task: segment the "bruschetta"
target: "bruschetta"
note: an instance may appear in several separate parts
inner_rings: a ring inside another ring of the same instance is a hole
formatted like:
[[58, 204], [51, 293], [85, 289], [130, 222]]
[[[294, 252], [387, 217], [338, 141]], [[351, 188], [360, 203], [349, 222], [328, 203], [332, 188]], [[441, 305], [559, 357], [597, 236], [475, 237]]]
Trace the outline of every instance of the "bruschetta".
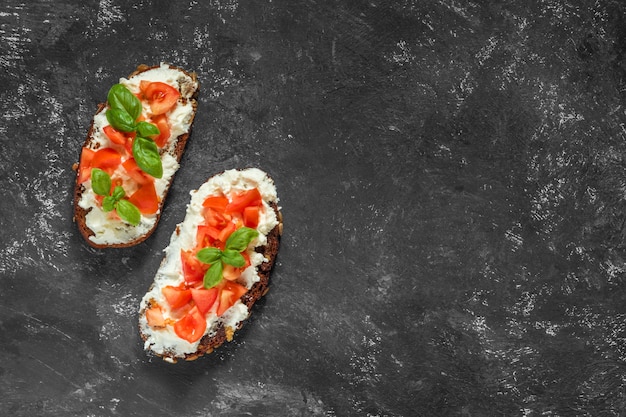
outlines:
[[143, 241], [152, 234], [158, 223], [163, 205], [185, 148], [196, 112], [199, 83], [195, 74], [164, 63], [157, 66], [140, 66], [127, 78], [122, 78], [108, 90], [106, 102], [99, 105], [81, 150], [80, 161], [74, 165], [76, 176], [74, 199], [74, 219], [81, 234], [89, 245], [98, 248], [133, 246]]
[[210, 352], [227, 341], [232, 341], [234, 332], [242, 326], [253, 306], [268, 290], [270, 273], [276, 259], [283, 226], [274, 180], [258, 168], [239, 169], [227, 170], [209, 179], [196, 190], [192, 191], [184, 219], [175, 229], [153, 282], [139, 305], [139, 327], [145, 350], [172, 363], [180, 359], [191, 360]]

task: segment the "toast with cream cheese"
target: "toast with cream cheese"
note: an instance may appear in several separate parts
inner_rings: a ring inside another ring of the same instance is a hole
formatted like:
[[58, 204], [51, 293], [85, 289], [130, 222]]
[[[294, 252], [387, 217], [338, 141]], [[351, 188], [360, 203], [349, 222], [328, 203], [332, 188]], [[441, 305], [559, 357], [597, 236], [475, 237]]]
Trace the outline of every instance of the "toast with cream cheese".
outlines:
[[80, 162], [73, 165], [77, 173], [74, 196], [74, 219], [81, 234], [89, 245], [98, 248], [133, 246], [143, 241], [152, 234], [158, 223], [164, 203], [185, 148], [196, 112], [199, 85], [196, 75], [177, 67], [163, 63], [152, 67], [141, 65], [127, 78], [122, 78], [108, 92], [107, 101], [99, 105], [91, 123], [86, 139], [81, 150]]
[[176, 227], [151, 286], [141, 301], [139, 311], [139, 327], [145, 350], [173, 363], [181, 359], [192, 360], [210, 352], [227, 341], [232, 341], [234, 332], [242, 326], [252, 307], [268, 291], [270, 274], [277, 255], [283, 226], [274, 182], [266, 173], [256, 168], [227, 170], [211, 178], [196, 190], [192, 191], [184, 220]]

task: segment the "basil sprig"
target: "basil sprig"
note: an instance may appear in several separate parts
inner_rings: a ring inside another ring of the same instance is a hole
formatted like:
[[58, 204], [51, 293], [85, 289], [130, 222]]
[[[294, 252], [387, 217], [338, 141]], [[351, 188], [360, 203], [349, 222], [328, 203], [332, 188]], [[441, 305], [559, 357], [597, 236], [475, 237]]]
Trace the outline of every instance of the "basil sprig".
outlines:
[[116, 186], [111, 193], [112, 182], [108, 173], [98, 168], [93, 168], [91, 172], [91, 180], [92, 188], [95, 193], [104, 197], [102, 204], [103, 211], [108, 212], [115, 210], [119, 217], [124, 221], [136, 227], [140, 223], [141, 215], [139, 209], [132, 203], [124, 198], [126, 194], [122, 186]]
[[158, 150], [157, 146], [153, 140], [139, 136], [136, 136], [132, 145], [132, 150], [133, 156], [138, 166], [146, 173], [156, 178], [161, 178], [163, 174], [162, 162]]
[[241, 253], [246, 249], [252, 240], [258, 236], [258, 231], [247, 227], [241, 227], [232, 233], [225, 243], [225, 248], [223, 251], [215, 247], [206, 247], [200, 250], [196, 254], [196, 258], [203, 263], [211, 265], [204, 275], [203, 286], [208, 289], [213, 287], [220, 283], [223, 277], [223, 273], [224, 263], [238, 268], [244, 266], [246, 261]]
[[108, 92], [107, 99], [110, 107], [105, 114], [108, 122], [115, 129], [124, 132], [136, 132], [136, 137], [133, 143], [132, 152], [137, 165], [146, 173], [156, 178], [161, 178], [163, 174], [162, 163], [156, 142], [148, 137], [160, 134], [159, 130], [154, 124], [143, 121], [136, 121], [141, 114], [142, 108], [141, 102], [128, 88], [121, 84], [114, 84]]

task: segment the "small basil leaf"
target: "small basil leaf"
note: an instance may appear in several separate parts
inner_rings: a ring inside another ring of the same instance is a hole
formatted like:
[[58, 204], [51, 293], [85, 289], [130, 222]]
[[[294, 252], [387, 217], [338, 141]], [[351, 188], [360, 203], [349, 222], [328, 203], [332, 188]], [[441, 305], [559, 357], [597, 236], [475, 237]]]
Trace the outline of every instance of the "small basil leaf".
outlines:
[[121, 200], [125, 195], [125, 192], [122, 186], [116, 186], [114, 189], [112, 194], [111, 194], [113, 198], [117, 201]]
[[222, 252], [220, 249], [213, 247], [207, 247], [200, 250], [196, 253], [196, 258], [203, 263], [208, 264], [212, 264], [220, 260], [222, 256]]
[[108, 196], [110, 192], [111, 186], [111, 179], [108, 173], [98, 168], [93, 168], [91, 171], [91, 182], [94, 193], [103, 196]]
[[223, 253], [222, 258], [223, 262], [237, 268], [243, 267], [245, 264], [245, 258], [241, 254], [241, 253], [235, 250], [231, 249], [226, 249]]
[[203, 280], [203, 284], [204, 288], [209, 289], [217, 285], [222, 280], [223, 274], [223, 266], [222, 262], [216, 262], [207, 270], [204, 276]]
[[138, 166], [146, 173], [156, 178], [161, 178], [163, 174], [162, 162], [156, 145], [153, 140], [139, 136], [137, 136], [133, 142], [132, 150], [133, 156]]
[[106, 116], [107, 120], [111, 126], [117, 130], [124, 132], [131, 132], [136, 129], [135, 120], [125, 110], [114, 108], [109, 108], [106, 112]]
[[122, 110], [128, 114], [132, 119], [133, 123], [138, 118], [142, 110], [142, 106], [141, 102], [128, 88], [121, 84], [116, 84], [111, 87], [107, 96], [107, 100], [111, 108]]
[[151, 123], [143, 121], [141, 121], [137, 123], [136, 128], [137, 133], [139, 136], [146, 137], [155, 136], [160, 134], [160, 131], [157, 126]]
[[116, 202], [116, 211], [119, 217], [124, 221], [134, 226], [138, 225], [140, 223], [141, 215], [139, 209], [133, 204], [127, 200], [123, 199]]
[[102, 204], [102, 208], [104, 212], [108, 212], [112, 211], [115, 207], [116, 201], [114, 197], [110, 196], [106, 196], [103, 200]]
[[244, 251], [248, 246], [252, 240], [258, 236], [258, 231], [247, 227], [242, 227], [233, 232], [229, 237], [226, 242], [226, 249], [231, 249], [240, 252]]

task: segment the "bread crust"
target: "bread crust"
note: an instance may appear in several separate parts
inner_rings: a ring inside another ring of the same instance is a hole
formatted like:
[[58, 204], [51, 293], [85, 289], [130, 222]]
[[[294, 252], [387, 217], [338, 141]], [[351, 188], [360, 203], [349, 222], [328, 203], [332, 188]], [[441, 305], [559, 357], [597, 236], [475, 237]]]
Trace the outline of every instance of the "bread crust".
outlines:
[[[191, 361], [210, 353], [223, 344], [232, 340], [235, 331], [240, 329], [251, 313], [253, 305], [263, 297], [269, 290], [269, 281], [277, 256], [283, 229], [283, 221], [282, 214], [276, 203], [271, 202], [270, 206], [276, 213], [278, 224], [268, 233], [266, 245], [256, 248], [256, 251], [263, 254], [268, 261], [260, 264], [257, 270], [260, 279], [239, 299], [247, 306], [249, 314], [247, 318], [237, 323], [237, 328], [225, 327], [223, 323], [219, 323], [214, 333], [210, 335], [205, 335], [200, 341], [197, 349], [194, 353], [185, 354], [184, 358], [176, 355], [174, 352], [166, 352], [162, 354], [154, 353], [157, 356], [161, 357], [168, 362], [175, 363], [180, 359]], [[148, 304], [140, 311], [139, 315], [143, 316], [152, 305]], [[141, 339], [145, 342], [148, 338], [139, 325]]]
[[[124, 243], [100, 244], [94, 242], [89, 238], [96, 234], [86, 225], [86, 217], [91, 209], [85, 209], [79, 206], [79, 202], [85, 189], [83, 185], [79, 183], [80, 167], [80, 161], [74, 164], [72, 168], [76, 171], [76, 175], [74, 191], [74, 215], [73, 220], [76, 224], [80, 233], [89, 245], [95, 248], [121, 248], [134, 246], [144, 241], [156, 230], [169, 189], [171, 187], [175, 174], [171, 177], [159, 203], [159, 208], [156, 214], [156, 219], [152, 228], [146, 233], [133, 240]], [[190, 99], [193, 109], [191, 117], [189, 131], [176, 138], [176, 144], [171, 153], [178, 163], [180, 162], [188, 140], [190, 136], [198, 105], [197, 98], [199, 87], [196, 72], [188, 72], [181, 68], [175, 66], [169, 65], [170, 69], [175, 69], [192, 78], [194, 82], [198, 83], [198, 87]], [[159, 68], [159, 65], [151, 66], [141, 64], [130, 74], [128, 78], [132, 77], [148, 70]], [[92, 119], [83, 147], [89, 147], [93, 144], [91, 140], [94, 128], [94, 120]], [[99, 104], [95, 114], [99, 113], [107, 107], [108, 103], [104, 102]]]

